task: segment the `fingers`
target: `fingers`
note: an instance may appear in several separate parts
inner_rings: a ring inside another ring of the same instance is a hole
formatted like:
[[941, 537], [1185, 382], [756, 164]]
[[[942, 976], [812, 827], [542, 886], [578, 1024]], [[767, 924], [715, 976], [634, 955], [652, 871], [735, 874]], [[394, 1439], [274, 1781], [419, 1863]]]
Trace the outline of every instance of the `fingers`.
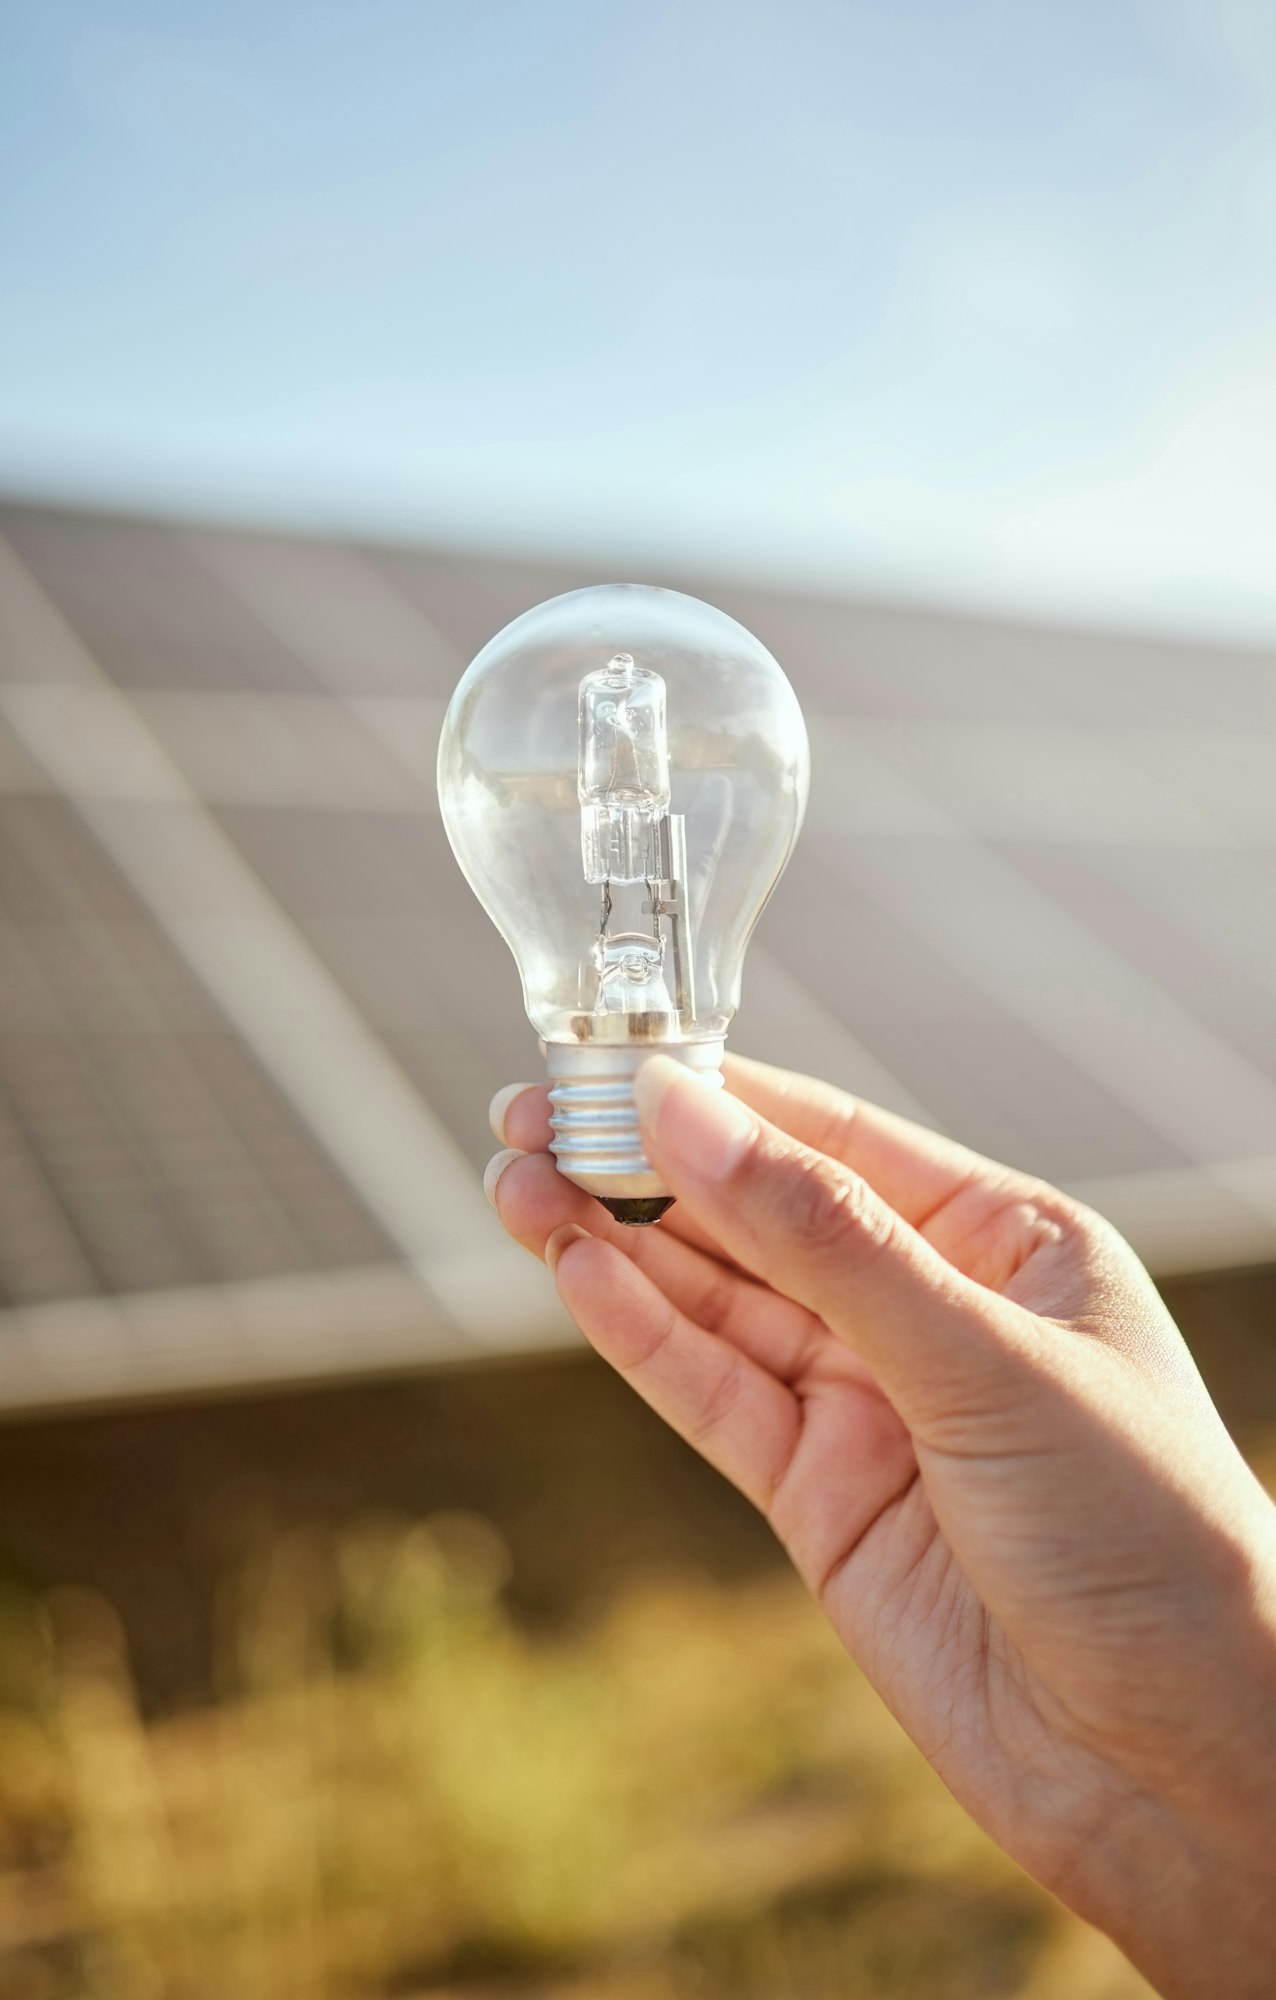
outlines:
[[795, 1393], [736, 1347], [694, 1325], [644, 1273], [617, 1248], [567, 1226], [549, 1248], [560, 1296], [586, 1338], [664, 1420], [765, 1512], [796, 1450], [802, 1424]]
[[868, 1182], [898, 1214], [919, 1228], [947, 1202], [977, 1181], [985, 1181], [1002, 1187], [1010, 1176], [1009, 1170], [934, 1131], [816, 1079], [737, 1056], [728, 1056], [723, 1067], [729, 1091], [770, 1123], [807, 1146], [844, 1164]]
[[547, 1151], [552, 1137], [548, 1086], [515, 1082], [496, 1092], [489, 1110], [489, 1122], [494, 1136], [501, 1145], [527, 1153]]
[[[919, 1229], [963, 1192], [984, 1187], [1003, 1193], [1015, 1182], [1029, 1180], [935, 1132], [820, 1081], [746, 1058], [728, 1056], [723, 1066], [728, 1090], [769, 1122], [812, 1149], [841, 1162], [866, 1180], [899, 1215]], [[508, 1086], [494, 1098], [490, 1115], [494, 1134], [501, 1143], [525, 1151], [547, 1151], [551, 1137], [548, 1088], [526, 1084]], [[677, 1218], [676, 1228], [688, 1228], [687, 1218]]]
[[675, 1307], [699, 1326], [726, 1339], [783, 1380], [790, 1381], [800, 1372], [815, 1346], [827, 1342], [827, 1332], [799, 1303], [771, 1295], [764, 1287], [660, 1229], [633, 1229], [616, 1223], [594, 1198], [560, 1175], [548, 1155], [498, 1154], [490, 1165], [484, 1183], [507, 1231], [535, 1255], [544, 1256], [549, 1238], [571, 1225], [614, 1247], [652, 1280]]
[[707, 1090], [697, 1078], [668, 1057], [652, 1056], [637, 1073], [636, 1092], [647, 1155], [695, 1219], [744, 1267], [818, 1316], [862, 1357], [908, 1423], [923, 1437], [931, 1420], [944, 1421], [954, 1407], [984, 1406], [1025, 1339], [1016, 1310], [961, 1276], [855, 1172], [781, 1133], [732, 1096]]

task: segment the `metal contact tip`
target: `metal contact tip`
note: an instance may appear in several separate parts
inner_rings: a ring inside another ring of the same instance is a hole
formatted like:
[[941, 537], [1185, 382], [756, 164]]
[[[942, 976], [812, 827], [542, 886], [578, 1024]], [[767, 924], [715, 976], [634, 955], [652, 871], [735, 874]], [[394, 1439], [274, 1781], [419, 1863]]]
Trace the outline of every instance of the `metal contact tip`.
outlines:
[[669, 1195], [648, 1198], [596, 1197], [604, 1208], [620, 1223], [632, 1226], [645, 1226], [657, 1223], [674, 1203], [676, 1197]]

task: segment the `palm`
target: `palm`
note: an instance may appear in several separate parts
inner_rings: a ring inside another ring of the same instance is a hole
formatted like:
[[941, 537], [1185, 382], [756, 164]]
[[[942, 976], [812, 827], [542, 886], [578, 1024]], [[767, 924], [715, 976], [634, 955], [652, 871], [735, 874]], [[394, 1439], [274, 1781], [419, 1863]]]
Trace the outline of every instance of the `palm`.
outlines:
[[[1042, 1717], [1065, 1706], [1068, 1694], [1040, 1678], [978, 1591], [936, 1515], [932, 1491], [952, 1509], [964, 1468], [920, 1457], [909, 1430], [857, 1357], [819, 1322], [810, 1321], [801, 1350], [794, 1356], [793, 1303], [769, 1291], [755, 1301], [758, 1317], [756, 1349], [797, 1400], [801, 1427], [765, 1508], [769, 1519], [844, 1643], [939, 1771], [992, 1831], [1008, 1813], [1017, 1820], [1015, 1793], [1026, 1766], [1038, 1786], [1044, 1778], [1070, 1790], [1092, 1758], [1075, 1743], [1064, 1752]], [[968, 1277], [994, 1279], [1030, 1304], [1035, 1284], [1016, 1242], [1015, 1203], [966, 1190], [958, 1213], [946, 1206], [929, 1219], [925, 1232]]]
[[[500, 1181], [500, 1213], [510, 1231], [539, 1252], [551, 1232], [573, 1221], [606, 1244], [559, 1274], [565, 1299], [584, 1330], [643, 1396], [761, 1507], [852, 1654], [941, 1774], [989, 1830], [1030, 1850], [1024, 1822], [1050, 1829], [1042, 1787], [1067, 1818], [1081, 1795], [1097, 1816], [1107, 1810], [1104, 1731], [1107, 1686], [1124, 1689], [1140, 1667], [1136, 1648], [1118, 1639], [1099, 1660], [1073, 1642], [1087, 1606], [1045, 1560], [1061, 1514], [1078, 1503], [1069, 1449], [1005, 1453], [1009, 1479], [994, 1447], [946, 1452], [911, 1430], [854, 1351], [807, 1308], [748, 1273], [677, 1207], [660, 1231], [623, 1231], [541, 1157], [523, 1162]], [[754, 1065], [733, 1065], [732, 1088], [797, 1137], [854, 1165], [954, 1268], [996, 1297], [1053, 1321], [1063, 1340], [1081, 1299], [1080, 1272], [1059, 1233], [1025, 1197], [1027, 1183], [902, 1122], [863, 1112], [850, 1121], [836, 1096], [804, 1097]], [[548, 1142], [544, 1101], [529, 1092], [517, 1137], [530, 1148]]]

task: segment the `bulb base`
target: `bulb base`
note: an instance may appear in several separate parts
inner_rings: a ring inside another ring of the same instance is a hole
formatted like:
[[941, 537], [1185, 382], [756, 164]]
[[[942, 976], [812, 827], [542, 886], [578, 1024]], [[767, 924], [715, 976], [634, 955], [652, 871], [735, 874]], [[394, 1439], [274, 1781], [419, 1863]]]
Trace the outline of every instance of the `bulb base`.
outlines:
[[710, 1087], [722, 1087], [723, 1040], [697, 1042], [544, 1044], [550, 1081], [552, 1151], [562, 1174], [599, 1199], [619, 1221], [635, 1224], [655, 1223], [673, 1198], [644, 1155], [632, 1085], [640, 1064], [653, 1052], [668, 1056], [701, 1074]]

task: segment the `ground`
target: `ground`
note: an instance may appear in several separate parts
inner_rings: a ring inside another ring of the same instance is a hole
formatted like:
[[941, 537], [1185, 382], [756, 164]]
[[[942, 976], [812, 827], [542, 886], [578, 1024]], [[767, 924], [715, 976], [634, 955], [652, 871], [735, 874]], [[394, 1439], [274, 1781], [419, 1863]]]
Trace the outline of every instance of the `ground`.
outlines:
[[[588, 1356], [423, 1380], [10, 1426], [0, 1470], [0, 2000], [168, 1999], [333, 2000], [339, 1995], [553, 1996], [553, 2000], [858, 2000], [1129, 1999], [1147, 1992], [1104, 1943], [1074, 1924], [974, 1832], [844, 1658], [751, 1511]], [[1170, 1296], [1227, 1417], [1259, 1459], [1276, 1439], [1276, 1274], [1267, 1271], [1175, 1285]]]

